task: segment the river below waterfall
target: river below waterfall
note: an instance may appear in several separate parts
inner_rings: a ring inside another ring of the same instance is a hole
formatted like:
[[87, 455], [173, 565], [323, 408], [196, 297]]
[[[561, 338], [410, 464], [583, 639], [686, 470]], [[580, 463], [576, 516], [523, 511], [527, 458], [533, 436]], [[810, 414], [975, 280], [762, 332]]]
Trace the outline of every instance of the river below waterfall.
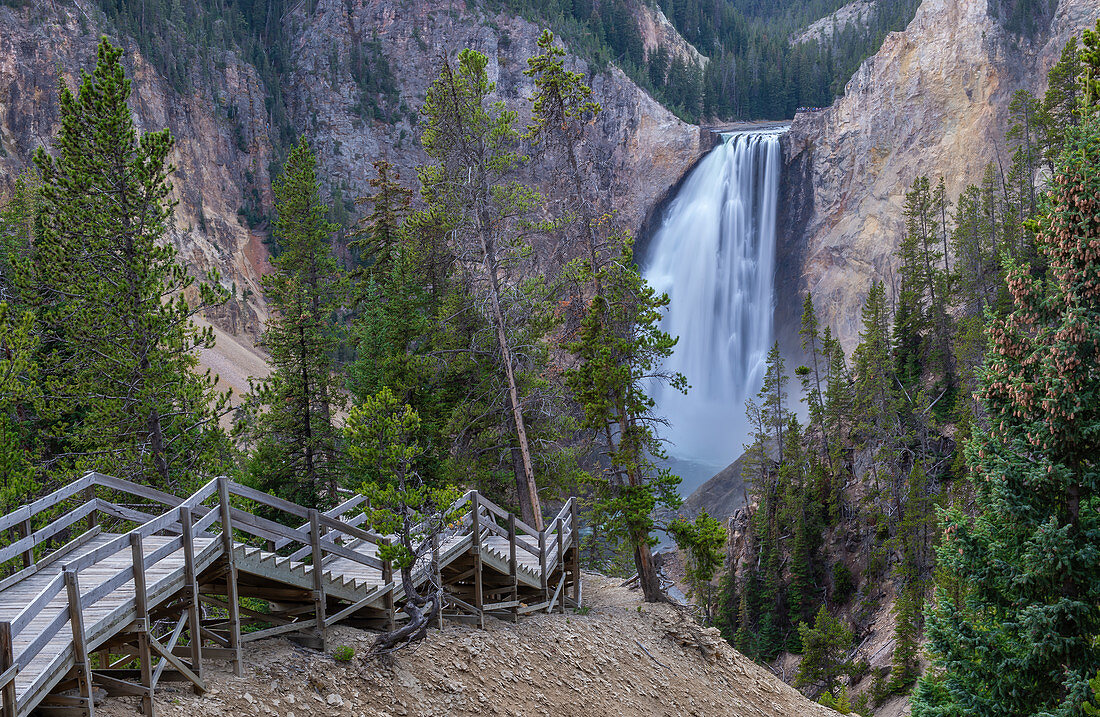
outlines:
[[666, 210], [664, 220], [650, 243], [644, 266], [644, 276], [657, 291], [669, 294], [671, 302], [661, 328], [680, 340], [663, 370], [685, 374], [691, 387], [685, 396], [662, 384], [652, 387], [658, 415], [669, 422], [660, 432], [666, 438], [671, 467], [682, 477], [681, 494], [685, 496], [742, 454], [749, 435], [744, 402], [755, 395], [762, 385], [766, 357], [773, 340], [776, 218], [781, 159], [779, 139], [786, 127], [730, 134], [693, 169]]

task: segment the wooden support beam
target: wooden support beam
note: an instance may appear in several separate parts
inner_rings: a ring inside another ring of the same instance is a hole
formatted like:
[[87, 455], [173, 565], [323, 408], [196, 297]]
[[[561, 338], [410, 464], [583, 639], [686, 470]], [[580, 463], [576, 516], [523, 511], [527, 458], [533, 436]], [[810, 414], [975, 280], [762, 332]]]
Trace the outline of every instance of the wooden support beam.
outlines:
[[539, 552], [540, 580], [541, 588], [546, 599], [549, 599], [548, 587], [547, 564], [546, 535], [546, 530], [539, 532]]
[[221, 514], [223, 549], [227, 563], [226, 576], [227, 598], [229, 617], [227, 633], [229, 648], [235, 651], [235, 656], [231, 659], [234, 675], [238, 677], [243, 676], [240, 641], [240, 603], [237, 583], [238, 579], [233, 538], [229, 484], [228, 478], [220, 475], [218, 481], [219, 506]]
[[[383, 597], [384, 608], [386, 612], [387, 628], [390, 632], [396, 629], [396, 613], [394, 588], [388, 589]], [[382, 566], [382, 580], [384, 586], [390, 586], [394, 584], [393, 566], [392, 561], [385, 560]], [[380, 548], [385, 547], [389, 547], [390, 543], [388, 539], [382, 538], [379, 542]]]
[[[195, 563], [192, 514], [189, 507], [182, 505], [179, 509], [179, 517], [182, 528], [182, 537], [184, 556], [185, 593], [188, 601], [187, 610], [187, 620], [189, 624], [191, 655], [190, 671], [195, 674], [194, 687], [195, 694], [201, 694], [205, 691], [202, 680], [202, 641], [198, 586]], [[152, 648], [164, 655], [169, 651], [160, 651], [158, 643], [152, 643]], [[181, 662], [177, 669], [186, 674]]]
[[0, 717], [16, 717], [17, 710], [16, 699], [15, 678], [18, 672], [18, 668], [14, 663], [12, 630], [10, 622], [0, 622], [0, 704]]
[[144, 689], [141, 704], [141, 713], [147, 717], [153, 717], [155, 713], [153, 697], [154, 685], [153, 677], [152, 654], [150, 646], [148, 599], [147, 586], [144, 558], [143, 539], [140, 533], [130, 533], [131, 555], [134, 568], [135, 600], [137, 617], [144, 623], [144, 629], [137, 634], [138, 656], [140, 663], [141, 684]]
[[581, 589], [580, 558], [580, 536], [579, 511], [576, 498], [575, 496], [570, 499], [571, 506], [570, 510], [571, 518], [571, 532], [573, 545], [572, 548], [571, 575], [573, 587], [573, 594], [572, 598], [575, 606], [580, 607]]
[[[99, 524], [99, 516], [98, 511], [93, 510], [88, 513], [86, 530], [92, 530]], [[94, 483], [84, 489], [84, 498], [85, 502], [96, 502], [95, 487]]]
[[[28, 538], [33, 533], [31, 520], [29, 517], [19, 524], [19, 531], [20, 539]], [[22, 558], [24, 569], [31, 569], [34, 565], [34, 551], [33, 546], [22, 553]]]
[[[433, 530], [431, 537], [432, 545], [432, 554], [433, 576], [437, 589], [442, 592], [443, 585], [440, 560], [439, 541], [439, 535], [438, 531]], [[438, 625], [438, 629], [443, 630], [443, 611], [441, 603], [437, 619]]]
[[92, 683], [81, 604], [78, 578], [76, 571], [66, 570], [63, 572], [68, 602], [68, 615], [72, 630], [74, 669], [78, 682], [78, 689], [87, 717], [94, 717], [94, 702], [92, 692]]
[[518, 623], [519, 619], [518, 609], [519, 605], [518, 592], [519, 588], [517, 554], [517, 543], [516, 520], [514, 514], [509, 513], [508, 520], [509, 558], [508, 566], [511, 583], [511, 599], [515, 604], [513, 612], [513, 621]]
[[[564, 522], [559, 518], [557, 522], [558, 527], [557, 536], [557, 548], [558, 570], [561, 580], [558, 589], [559, 593], [565, 580], [565, 569], [564, 538]], [[560, 612], [564, 614], [564, 604], [560, 604]]]
[[474, 595], [475, 605], [479, 619], [479, 627], [484, 628], [484, 613], [483, 606], [484, 600], [482, 579], [481, 533], [480, 518], [480, 495], [474, 491], [471, 495], [472, 545], [472, 550], [474, 565], [474, 575], [475, 591]]
[[315, 608], [315, 636], [320, 640], [322, 651], [327, 652], [327, 645], [325, 641], [325, 630], [326, 626], [325, 617], [327, 601], [324, 584], [322, 539], [319, 512], [315, 509], [309, 509], [308, 515], [310, 526], [310, 541], [312, 561], [313, 587], [313, 600]]

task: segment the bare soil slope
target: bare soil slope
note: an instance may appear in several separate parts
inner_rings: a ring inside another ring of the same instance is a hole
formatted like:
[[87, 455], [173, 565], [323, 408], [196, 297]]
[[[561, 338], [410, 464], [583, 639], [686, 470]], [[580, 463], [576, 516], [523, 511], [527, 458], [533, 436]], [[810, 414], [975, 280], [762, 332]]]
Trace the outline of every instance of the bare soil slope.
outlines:
[[[256, 642], [246, 653], [245, 677], [236, 679], [224, 665], [210, 664], [207, 674], [211, 692], [198, 698], [182, 687], [166, 683], [157, 693], [157, 711], [165, 717], [216, 717], [220, 715], [279, 715], [283, 717], [386, 715], [516, 716], [539, 715], [601, 716], [610, 715], [727, 715], [741, 717], [826, 716], [837, 714], [811, 702], [763, 668], [729, 647], [713, 629], [702, 629], [672, 605], [643, 605], [640, 593], [620, 587], [617, 580], [586, 573], [583, 599], [590, 608], [587, 614], [541, 615], [522, 619], [519, 625], [491, 620], [485, 630], [449, 623], [442, 632], [433, 631], [423, 643], [386, 661], [364, 659], [374, 634], [345, 627], [334, 627], [329, 634], [330, 646], [349, 645], [355, 648], [356, 658], [345, 664], [279, 639]], [[134, 707], [126, 697], [106, 700], [99, 710], [110, 717], [131, 717]]]

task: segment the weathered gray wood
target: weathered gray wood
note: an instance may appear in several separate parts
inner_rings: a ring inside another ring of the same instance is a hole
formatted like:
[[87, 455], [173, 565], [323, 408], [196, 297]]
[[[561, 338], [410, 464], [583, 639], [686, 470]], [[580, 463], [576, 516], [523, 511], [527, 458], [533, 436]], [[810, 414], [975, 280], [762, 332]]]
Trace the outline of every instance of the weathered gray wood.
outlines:
[[545, 530], [539, 533], [539, 567], [541, 588], [545, 596], [548, 598], [547, 569], [546, 534]]
[[74, 667], [79, 687], [80, 698], [85, 701], [88, 717], [94, 717], [94, 705], [90, 667], [86, 642], [78, 578], [76, 572], [66, 569], [63, 573], [68, 600], [68, 615], [72, 630]]
[[77, 548], [81, 547], [101, 533], [101, 529], [97, 525], [95, 529], [86, 532], [33, 563], [29, 567], [0, 580], [0, 593], [28, 578], [57, 561]]
[[[508, 533], [509, 547], [508, 570], [511, 581], [511, 597], [517, 609], [519, 605], [518, 594], [518, 587], [519, 583], [518, 574], [517, 545], [517, 538], [516, 527], [518, 522], [516, 518], [513, 514], [508, 514]], [[513, 611], [514, 621], [518, 622], [519, 615], [518, 611]]]
[[106, 675], [97, 670], [92, 672], [92, 679], [93, 683], [100, 686], [106, 691], [109, 696], [140, 696], [144, 699], [149, 696], [149, 690], [142, 686], [138, 685]]
[[135, 608], [137, 617], [143, 624], [143, 629], [137, 635], [137, 650], [140, 663], [140, 674], [141, 684], [145, 691], [142, 695], [141, 712], [147, 717], [153, 717], [155, 713], [153, 697], [154, 686], [151, 647], [149, 641], [149, 619], [146, 573], [144, 563], [143, 536], [139, 533], [133, 531], [130, 535], [131, 549], [131, 558], [133, 563], [135, 591]]
[[77, 509], [52, 522], [30, 535], [15, 542], [0, 550], [0, 564], [7, 562], [14, 557], [22, 555], [88, 516], [94, 510], [95, 502], [84, 504]]
[[[31, 519], [29, 518], [19, 524], [19, 533], [21, 539], [28, 538], [33, 532]], [[29, 569], [33, 567], [35, 563], [34, 556], [34, 552], [33, 547], [25, 551], [22, 556], [24, 569]]]
[[231, 518], [235, 528], [268, 540], [277, 540], [281, 538], [288, 538], [293, 542], [309, 545], [310, 541], [309, 534], [251, 514], [236, 508], [231, 509]]
[[234, 482], [230, 481], [229, 487], [232, 494], [239, 496], [282, 511], [300, 518], [309, 518], [309, 509], [303, 507], [280, 498]]
[[314, 603], [315, 607], [316, 636], [321, 642], [323, 651], [328, 651], [325, 642], [325, 614], [327, 602], [325, 591], [323, 568], [323, 557], [320, 514], [316, 509], [309, 509], [308, 514], [310, 525], [310, 542], [312, 553]]
[[291, 632], [312, 628], [316, 626], [316, 621], [313, 617], [302, 621], [277, 626], [254, 632], [243, 634], [241, 638], [242, 643], [246, 643]]
[[319, 546], [323, 551], [349, 560], [377, 570], [383, 570], [383, 563], [377, 558], [356, 551], [319, 537]]
[[171, 650], [165, 649], [158, 641], [150, 640], [152, 649], [179, 672], [192, 682], [195, 693], [200, 695], [206, 692], [205, 685], [200, 675], [191, 669], [179, 658], [173, 654]]
[[384, 537], [376, 533], [358, 528], [345, 522], [328, 517], [323, 514], [319, 514], [319, 519], [322, 526], [329, 528], [333, 531], [342, 533], [366, 542], [376, 544]]
[[475, 605], [479, 619], [479, 627], [484, 628], [484, 612], [483, 575], [481, 541], [480, 498], [479, 494], [475, 493], [471, 496], [472, 546], [472, 552], [474, 564], [474, 593]]
[[229, 618], [228, 631], [228, 645], [234, 652], [232, 663], [234, 674], [239, 677], [243, 675], [240, 642], [240, 603], [237, 586], [238, 578], [234, 548], [229, 485], [228, 477], [220, 476], [218, 481], [219, 506], [222, 525], [222, 547], [227, 563], [226, 574], [227, 598]]
[[145, 485], [138, 484], [111, 476], [93, 472], [84, 477], [96, 485], [116, 490], [149, 500], [171, 508], [179, 506], [182, 500], [175, 496]]
[[[164, 651], [170, 651], [174, 649], [186, 625], [188, 616], [185, 611], [179, 618], [170, 636], [167, 645], [161, 645], [159, 641], [154, 638], [150, 634], [149, 639], [151, 649], [162, 655]], [[154, 687], [158, 684], [161, 677], [169, 662], [162, 657], [159, 661], [154, 671], [152, 678], [152, 683]]]
[[15, 680], [18, 673], [18, 668], [14, 662], [12, 625], [3, 621], [0, 625], [0, 704], [0, 717], [15, 717], [17, 710]]
[[573, 585], [573, 594], [572, 599], [576, 606], [580, 607], [580, 587], [581, 583], [580, 570], [580, 537], [579, 512], [576, 497], [570, 497], [571, 532], [574, 542], [572, 555], [571, 570], [571, 577]]
[[[191, 509], [187, 506], [180, 506], [179, 511], [184, 552], [184, 572], [189, 602], [187, 609], [190, 636], [191, 660], [190, 670], [197, 676], [194, 692], [201, 695], [205, 688], [202, 683], [202, 642], [197, 577], [196, 572]], [[173, 664], [177, 670], [186, 673], [182, 662], [178, 665]], [[158, 644], [150, 644], [154, 650], [158, 649]]]
[[64, 579], [63, 575], [58, 575], [46, 585], [22, 611], [11, 621], [14, 636], [20, 635], [30, 622], [40, 614], [43, 610], [64, 588]]

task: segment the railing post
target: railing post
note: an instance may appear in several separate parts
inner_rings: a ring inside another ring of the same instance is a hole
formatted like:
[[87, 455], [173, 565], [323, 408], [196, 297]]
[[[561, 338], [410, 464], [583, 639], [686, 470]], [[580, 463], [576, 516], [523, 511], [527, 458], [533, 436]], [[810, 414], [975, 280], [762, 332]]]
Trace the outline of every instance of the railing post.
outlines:
[[148, 599], [142, 534], [131, 531], [130, 536], [135, 588], [135, 601], [137, 618], [145, 624], [137, 636], [141, 675], [141, 683], [146, 692], [142, 696], [141, 713], [147, 717], [153, 717], [154, 713], [153, 693], [154, 689], [152, 678], [153, 672], [149, 629]]
[[[94, 483], [84, 489], [83, 493], [85, 502], [96, 501], [95, 487]], [[94, 529], [98, 523], [98, 511], [92, 510], [87, 517], [87, 529], [90, 530]]]
[[440, 561], [439, 542], [439, 532], [434, 530], [431, 537], [432, 543], [433, 576], [440, 596], [440, 601], [438, 613], [438, 629], [443, 630], [443, 595], [444, 595]]
[[325, 637], [327, 600], [323, 580], [323, 552], [321, 544], [321, 527], [319, 513], [316, 509], [310, 509], [309, 514], [312, 566], [313, 574], [313, 594], [316, 621], [315, 632], [321, 644], [322, 651], [327, 651], [327, 645]]
[[229, 649], [233, 651], [232, 665], [234, 674], [238, 677], [243, 676], [242, 667], [240, 637], [240, 620], [237, 569], [235, 563], [235, 546], [232, 526], [229, 481], [225, 475], [218, 477], [218, 492], [221, 517], [223, 549], [226, 560], [226, 599], [229, 607], [228, 636]]
[[580, 601], [581, 591], [580, 558], [579, 511], [576, 498], [575, 496], [570, 499], [571, 507], [571, 539], [573, 544], [572, 549], [572, 563], [573, 599], [577, 608], [581, 607]]
[[[31, 517], [29, 517], [19, 525], [20, 540], [28, 537], [33, 533]], [[24, 568], [30, 568], [35, 564], [34, 553], [33, 545], [22, 554], [22, 559]]]
[[540, 576], [540, 582], [544, 597], [544, 600], [549, 600], [548, 589], [547, 566], [546, 531], [549, 529], [545, 527], [539, 534], [539, 554]]
[[519, 621], [518, 602], [518, 579], [517, 546], [516, 520], [514, 514], [509, 513], [508, 517], [509, 549], [509, 574], [512, 582], [511, 601], [518, 603], [512, 609], [515, 623]]
[[[0, 675], [7, 673], [14, 665], [14, 658], [13, 637], [10, 622], [0, 622]], [[0, 717], [16, 717], [16, 692], [14, 678], [0, 687]]]
[[472, 536], [472, 545], [474, 568], [474, 580], [475, 586], [474, 605], [478, 612], [478, 621], [479, 627], [484, 628], [484, 610], [483, 583], [481, 547], [480, 504], [479, 495], [476, 491], [471, 494]]
[[69, 618], [71, 625], [73, 641], [74, 669], [76, 675], [80, 697], [85, 703], [87, 717], [94, 717], [94, 701], [92, 693], [92, 677], [88, 657], [77, 573], [66, 569], [63, 573], [63, 577], [67, 592]]
[[[384, 609], [387, 616], [387, 629], [393, 631], [396, 626], [396, 601], [395, 594], [396, 588], [395, 584], [392, 588], [388, 589], [383, 599]], [[393, 566], [392, 560], [382, 560], [382, 575], [383, 585], [388, 586], [394, 581]], [[379, 543], [379, 548], [389, 547], [390, 543], [388, 539], [382, 538]]]
[[[192, 662], [191, 669], [198, 678], [202, 679], [202, 634], [198, 587], [193, 540], [193, 526], [191, 510], [186, 506], [181, 506], [179, 510], [184, 554], [185, 588], [189, 604], [185, 607], [188, 611], [188, 620], [191, 638], [190, 643]], [[197, 694], [203, 694], [202, 686], [196, 684], [193, 691]]]
[[560, 516], [555, 521], [557, 525], [557, 557], [559, 580], [563, 581], [561, 585], [562, 594], [558, 604], [560, 613], [564, 613], [564, 602], [565, 596], [564, 589], [564, 581], [566, 577], [565, 570], [564, 545], [564, 522]]

